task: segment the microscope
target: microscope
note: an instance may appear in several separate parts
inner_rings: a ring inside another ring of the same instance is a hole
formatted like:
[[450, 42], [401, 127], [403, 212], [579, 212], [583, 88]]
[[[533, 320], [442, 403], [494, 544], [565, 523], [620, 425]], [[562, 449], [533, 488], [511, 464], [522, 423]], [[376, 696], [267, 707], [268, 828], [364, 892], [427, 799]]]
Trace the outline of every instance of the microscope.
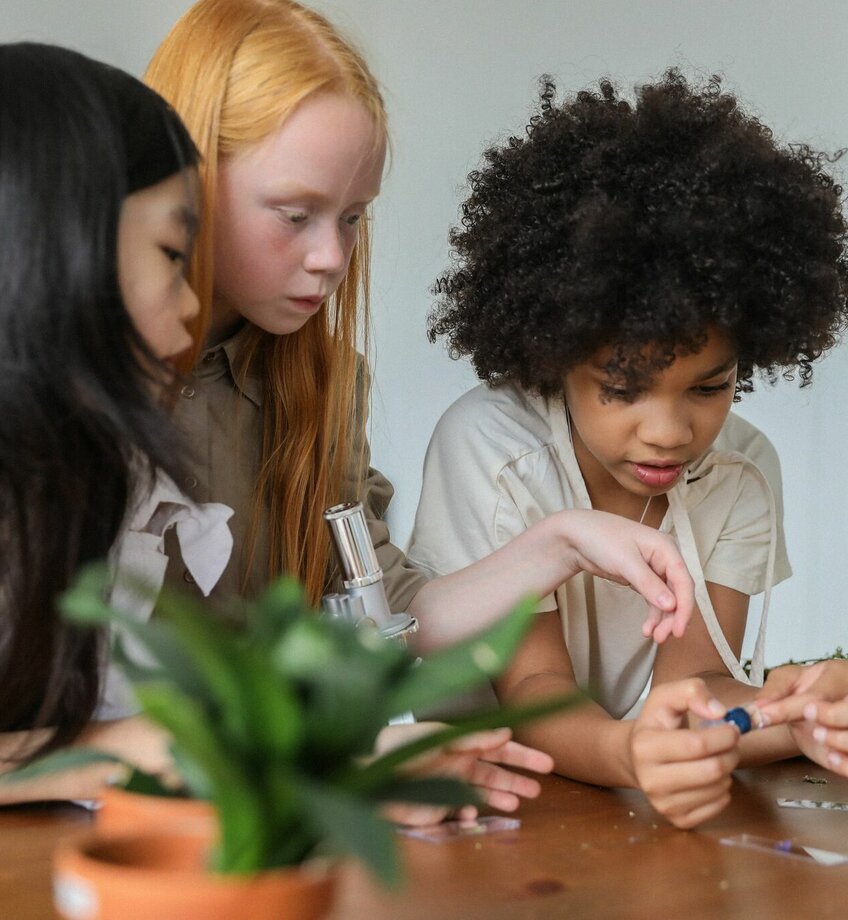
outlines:
[[[328, 525], [342, 573], [344, 592], [327, 594], [322, 599], [323, 612], [328, 617], [345, 621], [358, 627], [369, 626], [376, 629], [382, 636], [407, 646], [408, 637], [418, 630], [418, 621], [407, 613], [392, 613], [389, 608], [383, 583], [383, 576], [367, 526], [362, 503], [342, 503], [331, 507], [324, 512], [324, 518]], [[416, 721], [411, 712], [390, 719], [390, 724]]]

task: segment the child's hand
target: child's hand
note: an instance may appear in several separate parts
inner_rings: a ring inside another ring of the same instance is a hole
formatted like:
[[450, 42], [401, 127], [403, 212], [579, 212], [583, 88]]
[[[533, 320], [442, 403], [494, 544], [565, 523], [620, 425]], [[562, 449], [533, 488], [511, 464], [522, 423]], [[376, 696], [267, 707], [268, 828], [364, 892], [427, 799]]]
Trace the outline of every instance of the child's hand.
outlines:
[[654, 529], [606, 512], [569, 510], [569, 514], [574, 521], [579, 514], [590, 516], [578, 524], [577, 535], [572, 538], [572, 545], [579, 558], [579, 567], [595, 575], [622, 584], [628, 584], [647, 601], [649, 608], [642, 630], [643, 635], [661, 644], [672, 634], [678, 638], [682, 636], [695, 609], [694, 584], [673, 538]]
[[788, 665], [772, 670], [757, 698], [756, 703], [763, 721], [768, 724], [788, 723], [794, 739], [804, 754], [811, 760], [844, 776], [848, 776], [848, 660], [827, 660], [808, 666]]
[[717, 815], [730, 801], [731, 775], [739, 760], [738, 743], [740, 732], [731, 724], [703, 729], [687, 729], [689, 711], [705, 719], [721, 718], [726, 708], [712, 697], [703, 681], [694, 678], [661, 685], [651, 691], [638, 718], [634, 721], [629, 743], [632, 766], [637, 782], [655, 809], [678, 828], [691, 828]]
[[[511, 730], [497, 729], [463, 737], [423, 755], [407, 764], [407, 769], [416, 775], [448, 776], [466, 780], [473, 786], [485, 804], [500, 811], [513, 811], [520, 805], [520, 798], [534, 798], [540, 793], [540, 785], [536, 780], [498, 765], [523, 769], [538, 773], [549, 773], [553, 768], [553, 760], [549, 755], [511, 740]], [[419, 826], [437, 823], [447, 816], [448, 808], [410, 803], [395, 803], [382, 810], [384, 816], [398, 823]], [[377, 753], [384, 753], [416, 738], [443, 728], [443, 724], [431, 722], [386, 727], [378, 738]], [[459, 818], [472, 819], [478, 814], [475, 806], [465, 806], [459, 813]]]

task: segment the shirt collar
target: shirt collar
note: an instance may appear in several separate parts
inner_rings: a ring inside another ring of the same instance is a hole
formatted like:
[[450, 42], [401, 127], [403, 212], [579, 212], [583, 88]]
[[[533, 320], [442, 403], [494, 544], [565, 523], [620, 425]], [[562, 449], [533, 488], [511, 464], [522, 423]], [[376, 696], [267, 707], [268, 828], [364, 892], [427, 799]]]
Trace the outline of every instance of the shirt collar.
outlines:
[[202, 379], [217, 379], [227, 375], [235, 388], [257, 407], [261, 407], [263, 402], [262, 381], [255, 367], [250, 368], [241, 385], [235, 370], [239, 362], [239, 358], [252, 326], [246, 322], [230, 337], [204, 351], [194, 371], [195, 376]]

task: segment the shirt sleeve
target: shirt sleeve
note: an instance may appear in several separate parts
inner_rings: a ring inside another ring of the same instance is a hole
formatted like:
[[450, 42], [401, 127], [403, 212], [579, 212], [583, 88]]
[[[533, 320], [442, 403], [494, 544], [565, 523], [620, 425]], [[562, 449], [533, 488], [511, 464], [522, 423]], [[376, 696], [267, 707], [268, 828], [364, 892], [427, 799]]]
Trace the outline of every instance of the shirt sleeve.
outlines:
[[383, 575], [383, 581], [389, 607], [392, 612], [405, 612], [413, 598], [428, 579], [428, 575], [410, 562], [402, 551], [391, 542], [389, 528], [383, 519], [394, 493], [392, 485], [382, 473], [372, 467], [368, 467], [366, 477], [362, 485], [361, 500], [363, 504], [368, 528]]
[[[389, 608], [393, 612], [405, 612], [416, 594], [428, 580], [428, 575], [409, 562], [403, 551], [392, 543], [388, 526], [384, 519], [394, 493], [393, 485], [380, 471], [370, 466], [370, 446], [366, 438], [354, 444], [352, 453], [353, 463], [348, 472], [349, 479], [348, 493], [353, 499], [362, 503], [367, 524], [379, 565], [383, 572], [383, 582]], [[364, 358], [360, 357], [357, 369], [357, 394], [367, 392], [367, 368]], [[356, 405], [356, 432], [364, 432], [367, 419], [367, 401], [361, 400]]]
[[436, 576], [448, 574], [463, 568], [495, 551], [527, 528], [530, 522], [523, 504], [533, 504], [526, 489], [512, 467], [507, 450], [487, 436], [487, 419], [479, 416], [486, 408], [461, 400], [447, 410], [438, 423], [429, 444], [425, 460], [422, 490], [416, 515], [409, 556], [414, 563]]

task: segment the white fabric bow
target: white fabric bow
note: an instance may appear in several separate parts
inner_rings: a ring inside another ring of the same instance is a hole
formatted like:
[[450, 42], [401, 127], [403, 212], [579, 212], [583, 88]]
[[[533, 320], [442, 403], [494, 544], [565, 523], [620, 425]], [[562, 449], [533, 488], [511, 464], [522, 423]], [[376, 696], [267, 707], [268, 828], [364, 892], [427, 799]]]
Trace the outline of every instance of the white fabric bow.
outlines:
[[[111, 604], [142, 623], [149, 619], [164, 581], [168, 560], [164, 550], [165, 533], [175, 526], [184, 564], [205, 597], [209, 595], [228, 564], [233, 549], [233, 539], [227, 522], [234, 513], [229, 506], [219, 503], [195, 503], [181, 492], [169, 477], [159, 471], [152, 491], [142, 496], [110, 554], [113, 581], [109, 599]], [[138, 710], [129, 683], [112, 665], [108, 663], [102, 699], [95, 718], [101, 719], [120, 718]], [[133, 659], [143, 662], [148, 658], [144, 650], [127, 632], [121, 631], [124, 650]]]

